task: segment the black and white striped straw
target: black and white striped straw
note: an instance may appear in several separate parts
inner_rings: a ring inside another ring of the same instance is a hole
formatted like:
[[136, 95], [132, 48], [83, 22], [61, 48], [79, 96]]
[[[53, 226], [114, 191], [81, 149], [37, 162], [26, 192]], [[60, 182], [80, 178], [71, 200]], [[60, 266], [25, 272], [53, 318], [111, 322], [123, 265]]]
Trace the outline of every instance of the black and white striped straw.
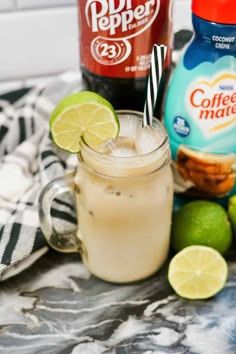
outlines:
[[167, 51], [167, 46], [163, 45], [159, 45], [155, 44], [152, 51], [151, 58], [151, 64], [147, 87], [147, 95], [145, 104], [144, 109], [143, 126], [147, 126], [147, 125], [151, 126], [157, 97], [162, 74], [163, 70], [164, 63]]

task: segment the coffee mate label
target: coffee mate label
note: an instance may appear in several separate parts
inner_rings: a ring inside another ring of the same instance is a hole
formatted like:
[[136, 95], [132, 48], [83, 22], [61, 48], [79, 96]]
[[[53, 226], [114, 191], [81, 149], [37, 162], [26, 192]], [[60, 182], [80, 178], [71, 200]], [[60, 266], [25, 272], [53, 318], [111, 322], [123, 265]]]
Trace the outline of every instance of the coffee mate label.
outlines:
[[[234, 68], [236, 68], [236, 58], [227, 54], [213, 63], [207, 61], [200, 63], [190, 70], [185, 68], [183, 58], [177, 68], [168, 91], [165, 109], [165, 122], [169, 135], [173, 161], [173, 168], [175, 180], [175, 191], [181, 193], [187, 193], [196, 196], [216, 198], [225, 196], [236, 192], [235, 176], [236, 166], [236, 74]], [[178, 97], [185, 97], [179, 101]]]
[[[82, 63], [87, 69], [96, 74], [105, 76], [126, 78], [135, 77], [143, 77], [148, 74], [150, 67], [150, 60], [153, 43], [167, 44], [170, 49], [169, 43], [171, 28], [170, 16], [171, 12], [171, 0], [146, 0], [142, 1], [134, 0], [78, 0], [80, 31], [80, 55]], [[170, 52], [166, 61], [166, 65], [170, 65]]]
[[234, 127], [236, 123], [236, 89], [235, 85], [236, 81], [236, 75], [233, 73], [226, 72], [228, 73], [219, 73], [213, 79], [204, 78], [200, 78], [192, 83], [188, 88], [186, 94], [187, 102], [187, 109], [188, 113], [199, 127], [203, 135], [207, 137], [209, 136], [220, 135], [224, 132], [231, 131]]

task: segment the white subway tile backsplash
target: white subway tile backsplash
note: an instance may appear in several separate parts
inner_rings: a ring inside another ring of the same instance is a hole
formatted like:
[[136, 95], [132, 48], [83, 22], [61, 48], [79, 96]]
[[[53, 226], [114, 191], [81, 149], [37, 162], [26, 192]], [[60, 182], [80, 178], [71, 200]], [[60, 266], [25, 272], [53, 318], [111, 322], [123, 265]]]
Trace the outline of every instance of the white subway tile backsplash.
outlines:
[[1, 45], [0, 68], [0, 80], [4, 81], [21, 79], [29, 77], [51, 75], [67, 70], [77, 70], [79, 61], [78, 56], [78, 37], [77, 10], [76, 6], [72, 7], [68, 7], [31, 11], [9, 13], [0, 14], [0, 41]]
[[[79, 69], [78, 40], [77, 7], [77, 0], [0, 0], [0, 41], [1, 45], [0, 58], [0, 94], [5, 92], [23, 87], [41, 84], [46, 84], [57, 75], [62, 72]], [[173, 0], [174, 4], [173, 25], [174, 32], [184, 29], [192, 30], [191, 9], [191, 0]]]
[[0, 11], [12, 10], [13, 9], [15, 4], [14, 1], [15, 0], [0, 0]]
[[179, 30], [184, 29], [192, 30], [192, 26], [191, 7], [191, 0], [175, 0], [174, 2], [173, 21], [173, 30], [174, 32], [178, 32]]
[[76, 5], [76, 0], [17, 0], [17, 7], [20, 9], [37, 8], [48, 7], [65, 6]]

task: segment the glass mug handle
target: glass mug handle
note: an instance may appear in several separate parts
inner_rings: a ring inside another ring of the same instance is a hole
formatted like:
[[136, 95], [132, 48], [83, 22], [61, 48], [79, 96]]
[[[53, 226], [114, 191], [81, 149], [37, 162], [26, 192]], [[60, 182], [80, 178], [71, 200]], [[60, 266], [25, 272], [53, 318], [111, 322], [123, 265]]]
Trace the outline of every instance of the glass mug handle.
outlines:
[[77, 252], [81, 252], [83, 248], [81, 242], [77, 236], [77, 232], [78, 226], [77, 226], [72, 230], [61, 233], [55, 230], [52, 222], [52, 218], [50, 212], [52, 203], [54, 199], [67, 192], [73, 193], [73, 184], [74, 172], [72, 173], [68, 173], [66, 176], [57, 178], [47, 184], [43, 189], [40, 194], [39, 199], [39, 215], [40, 225], [47, 243], [54, 249], [58, 251], [66, 253]]

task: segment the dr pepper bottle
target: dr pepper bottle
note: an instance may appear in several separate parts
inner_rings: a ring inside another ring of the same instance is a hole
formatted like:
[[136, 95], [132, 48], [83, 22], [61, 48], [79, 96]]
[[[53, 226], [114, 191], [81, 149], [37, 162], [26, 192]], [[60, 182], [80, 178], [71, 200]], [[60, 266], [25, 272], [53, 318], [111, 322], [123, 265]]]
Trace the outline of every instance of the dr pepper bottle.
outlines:
[[151, 52], [154, 43], [168, 45], [168, 50], [164, 68], [163, 79], [167, 78], [171, 62], [172, 28], [171, 16], [172, 14], [172, 0], [78, 0], [79, 28], [80, 63], [84, 82], [86, 89], [97, 92], [111, 102], [116, 109], [128, 109], [141, 110], [143, 109], [146, 93], [147, 80], [150, 69]]

